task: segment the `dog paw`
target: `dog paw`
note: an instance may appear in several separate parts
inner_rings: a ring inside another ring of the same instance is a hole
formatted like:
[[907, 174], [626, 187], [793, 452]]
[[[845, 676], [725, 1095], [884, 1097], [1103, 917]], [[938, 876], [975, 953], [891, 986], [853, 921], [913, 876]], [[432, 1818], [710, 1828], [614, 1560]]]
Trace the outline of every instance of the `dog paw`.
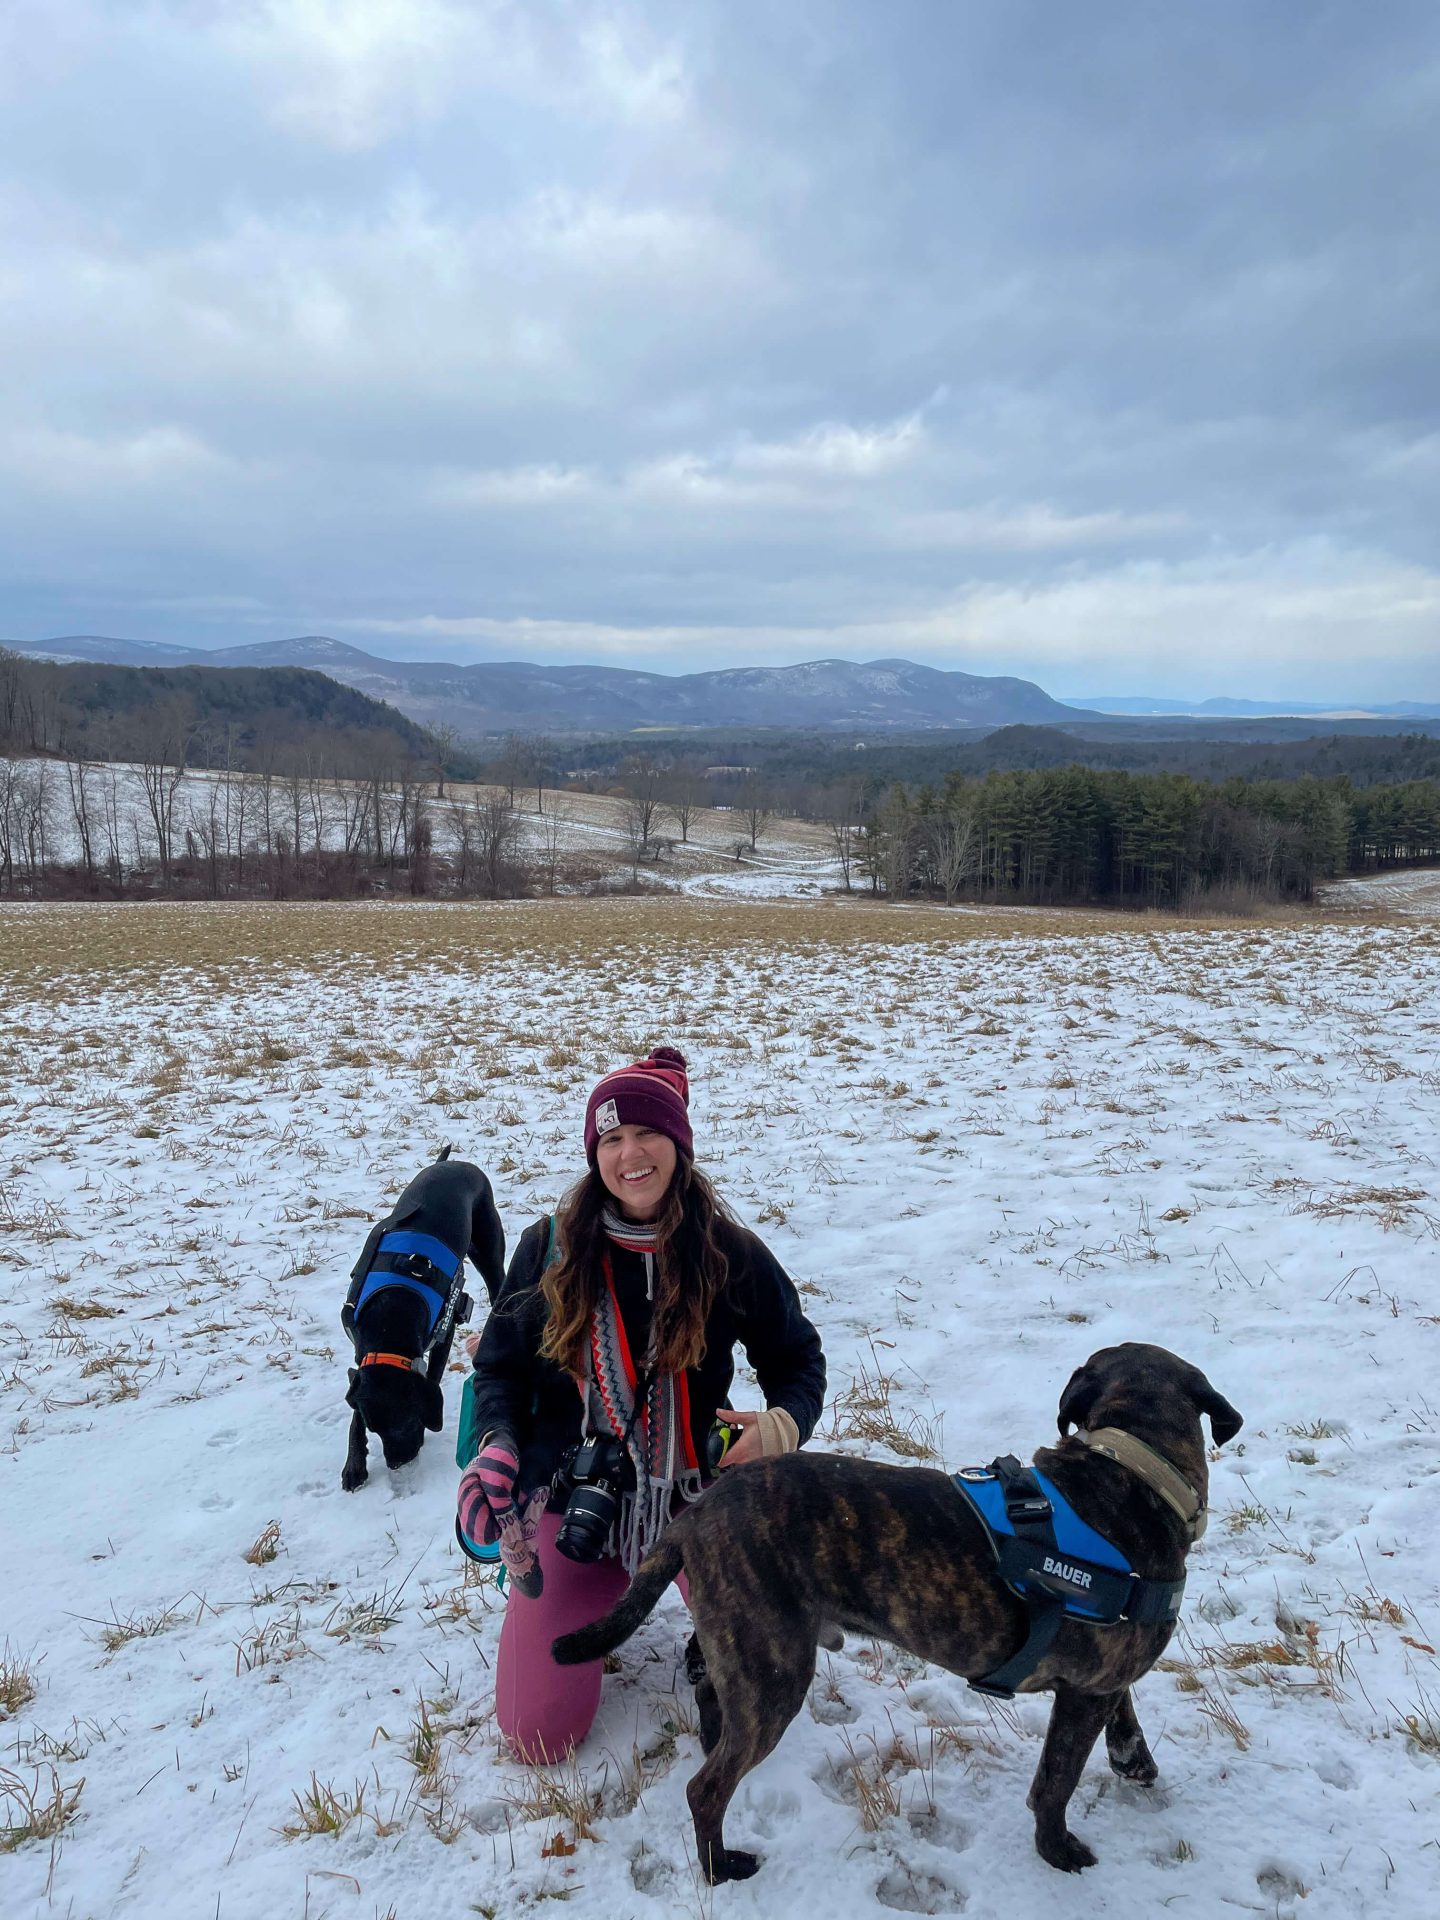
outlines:
[[1107, 1757], [1112, 1771], [1122, 1779], [1142, 1787], [1152, 1787], [1158, 1777], [1158, 1767], [1143, 1737], [1137, 1736], [1129, 1740], [1117, 1743], [1107, 1749]]
[[363, 1465], [356, 1468], [347, 1465], [342, 1471], [340, 1483], [343, 1491], [349, 1492], [357, 1490], [368, 1481], [368, 1468]]
[[1037, 1850], [1045, 1861], [1054, 1868], [1067, 1872], [1079, 1872], [1095, 1864], [1097, 1856], [1088, 1846], [1065, 1828], [1061, 1828], [1057, 1834], [1043, 1836], [1037, 1832], [1036, 1841]]
[[240, 1432], [236, 1429], [222, 1429], [211, 1435], [207, 1443], [210, 1448], [225, 1449], [232, 1448], [238, 1444], [240, 1439]]
[[962, 1911], [967, 1902], [963, 1893], [932, 1873], [897, 1862], [881, 1879], [875, 1889], [875, 1897], [880, 1904], [894, 1911], [932, 1915], [953, 1914]]
[[761, 1863], [757, 1855], [742, 1850], [726, 1848], [711, 1848], [708, 1854], [705, 1876], [710, 1885], [718, 1885], [727, 1881], [748, 1879], [758, 1872]]

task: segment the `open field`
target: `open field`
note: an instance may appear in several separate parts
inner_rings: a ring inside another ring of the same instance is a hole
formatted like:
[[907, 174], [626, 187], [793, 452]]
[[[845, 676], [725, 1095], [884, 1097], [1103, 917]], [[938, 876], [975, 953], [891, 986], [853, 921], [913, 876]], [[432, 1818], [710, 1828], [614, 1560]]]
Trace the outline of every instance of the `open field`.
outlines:
[[[772, 1915], [814, 1902], [818, 1859], [835, 1912], [1102, 1915], [1428, 1916], [1436, 1902], [1440, 1692], [1440, 923], [1359, 912], [1245, 924], [811, 903], [622, 900], [491, 905], [0, 907], [0, 1455], [7, 1549], [0, 1575], [0, 1905], [17, 1916], [517, 1916], [557, 1899], [595, 1916]], [[1070, 1881], [1037, 1860], [1024, 1805], [1048, 1703], [989, 1706], [955, 1678], [864, 1643], [822, 1659], [810, 1706], [736, 1799], [733, 1840], [766, 1856], [759, 1879], [709, 1895], [696, 1882], [683, 1788], [699, 1757], [675, 1595], [625, 1650], [577, 1770], [535, 1774], [499, 1751], [487, 1684], [501, 1605], [453, 1546], [453, 1435], [433, 1437], [415, 1466], [342, 1496], [345, 1347], [337, 1312], [367, 1222], [444, 1139], [489, 1170], [512, 1241], [578, 1171], [581, 1107], [595, 1075], [664, 1037], [691, 1057], [697, 1142], [730, 1200], [795, 1273], [826, 1342], [833, 1398], [816, 1445], [953, 1467], [1047, 1442], [1061, 1385], [1088, 1352], [1122, 1338], [1157, 1339], [1202, 1365], [1248, 1421], [1212, 1469], [1212, 1528], [1195, 1552], [1181, 1633], [1136, 1697], [1163, 1775], [1147, 1795], [1090, 1761], [1071, 1813], [1101, 1864]]]

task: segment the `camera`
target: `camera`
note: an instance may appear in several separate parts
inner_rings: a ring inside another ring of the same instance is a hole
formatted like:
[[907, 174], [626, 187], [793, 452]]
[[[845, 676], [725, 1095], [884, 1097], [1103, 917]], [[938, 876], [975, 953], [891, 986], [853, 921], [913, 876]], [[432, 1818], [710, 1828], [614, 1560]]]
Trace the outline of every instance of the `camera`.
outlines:
[[575, 1445], [557, 1471], [552, 1482], [552, 1503], [563, 1503], [563, 1519], [555, 1540], [556, 1551], [573, 1562], [592, 1563], [600, 1558], [618, 1515], [620, 1496], [635, 1486], [634, 1466], [623, 1443], [609, 1435], [591, 1435]]
[[744, 1430], [741, 1425], [729, 1423], [716, 1418], [706, 1441], [706, 1465], [709, 1473], [714, 1476], [732, 1447], [740, 1438]]

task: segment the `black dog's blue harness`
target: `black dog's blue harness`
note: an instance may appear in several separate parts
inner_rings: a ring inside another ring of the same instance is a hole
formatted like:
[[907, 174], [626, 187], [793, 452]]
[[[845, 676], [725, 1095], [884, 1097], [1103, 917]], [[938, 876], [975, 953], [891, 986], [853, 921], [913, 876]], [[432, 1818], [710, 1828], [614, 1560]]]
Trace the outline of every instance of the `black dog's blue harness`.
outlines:
[[376, 1294], [398, 1287], [421, 1298], [430, 1316], [424, 1346], [427, 1353], [448, 1327], [453, 1327], [463, 1299], [464, 1258], [431, 1234], [403, 1230], [383, 1234], [360, 1287], [347, 1302], [341, 1320], [353, 1341], [355, 1317]]
[[1162, 1581], [1138, 1577], [1123, 1553], [1082, 1520], [1052, 1482], [1033, 1467], [1023, 1468], [1014, 1456], [1002, 1456], [987, 1468], [967, 1467], [952, 1475], [952, 1481], [982, 1524], [1001, 1578], [1027, 1608], [1027, 1638], [1017, 1653], [999, 1667], [967, 1684], [982, 1693], [1008, 1699], [1039, 1665], [1066, 1618], [1096, 1624], [1173, 1622], [1179, 1612], [1186, 1581]]

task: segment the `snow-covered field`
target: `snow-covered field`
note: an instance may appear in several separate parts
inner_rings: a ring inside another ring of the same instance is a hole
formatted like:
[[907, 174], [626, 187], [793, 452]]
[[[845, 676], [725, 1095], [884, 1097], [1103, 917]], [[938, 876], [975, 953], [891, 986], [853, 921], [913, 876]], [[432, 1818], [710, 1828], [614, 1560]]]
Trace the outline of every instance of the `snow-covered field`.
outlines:
[[1332, 909], [1361, 909], [1430, 917], [1440, 916], [1440, 869], [1432, 868], [1396, 870], [1329, 883], [1321, 891], [1325, 907]]
[[[669, 1915], [881, 1914], [1430, 1916], [1440, 1902], [1440, 929], [1423, 920], [1198, 929], [1136, 921], [732, 902], [626, 900], [475, 907], [15, 907], [0, 912], [0, 1481], [3, 1503], [0, 1847], [28, 1817], [24, 1797], [71, 1812], [60, 1833], [0, 1853], [0, 1909], [10, 1917], [518, 1916], [558, 1899], [602, 1920]], [[1211, 1532], [1195, 1552], [1181, 1633], [1135, 1697], [1163, 1774], [1153, 1793], [1122, 1785], [1093, 1757], [1070, 1811], [1101, 1863], [1073, 1880], [1039, 1862], [1024, 1804], [1048, 1703], [990, 1707], [955, 1678], [867, 1644], [822, 1659], [810, 1706], [738, 1796], [730, 1834], [765, 1857], [759, 1878], [709, 1894], [697, 1882], [683, 1785], [699, 1760], [676, 1595], [625, 1650], [577, 1772], [535, 1775], [499, 1751], [489, 1696], [500, 1604], [454, 1549], [452, 1435], [432, 1439], [414, 1467], [343, 1496], [345, 1348], [337, 1313], [366, 1223], [444, 1139], [490, 1170], [512, 1241], [579, 1170], [582, 1102], [594, 1075], [663, 1037], [691, 1056], [697, 1141], [727, 1195], [800, 1279], [827, 1346], [834, 1402], [815, 1444], [957, 1466], [1048, 1442], [1061, 1385], [1089, 1351], [1127, 1337], [1161, 1341], [1202, 1366], [1248, 1421], [1213, 1467]]]

